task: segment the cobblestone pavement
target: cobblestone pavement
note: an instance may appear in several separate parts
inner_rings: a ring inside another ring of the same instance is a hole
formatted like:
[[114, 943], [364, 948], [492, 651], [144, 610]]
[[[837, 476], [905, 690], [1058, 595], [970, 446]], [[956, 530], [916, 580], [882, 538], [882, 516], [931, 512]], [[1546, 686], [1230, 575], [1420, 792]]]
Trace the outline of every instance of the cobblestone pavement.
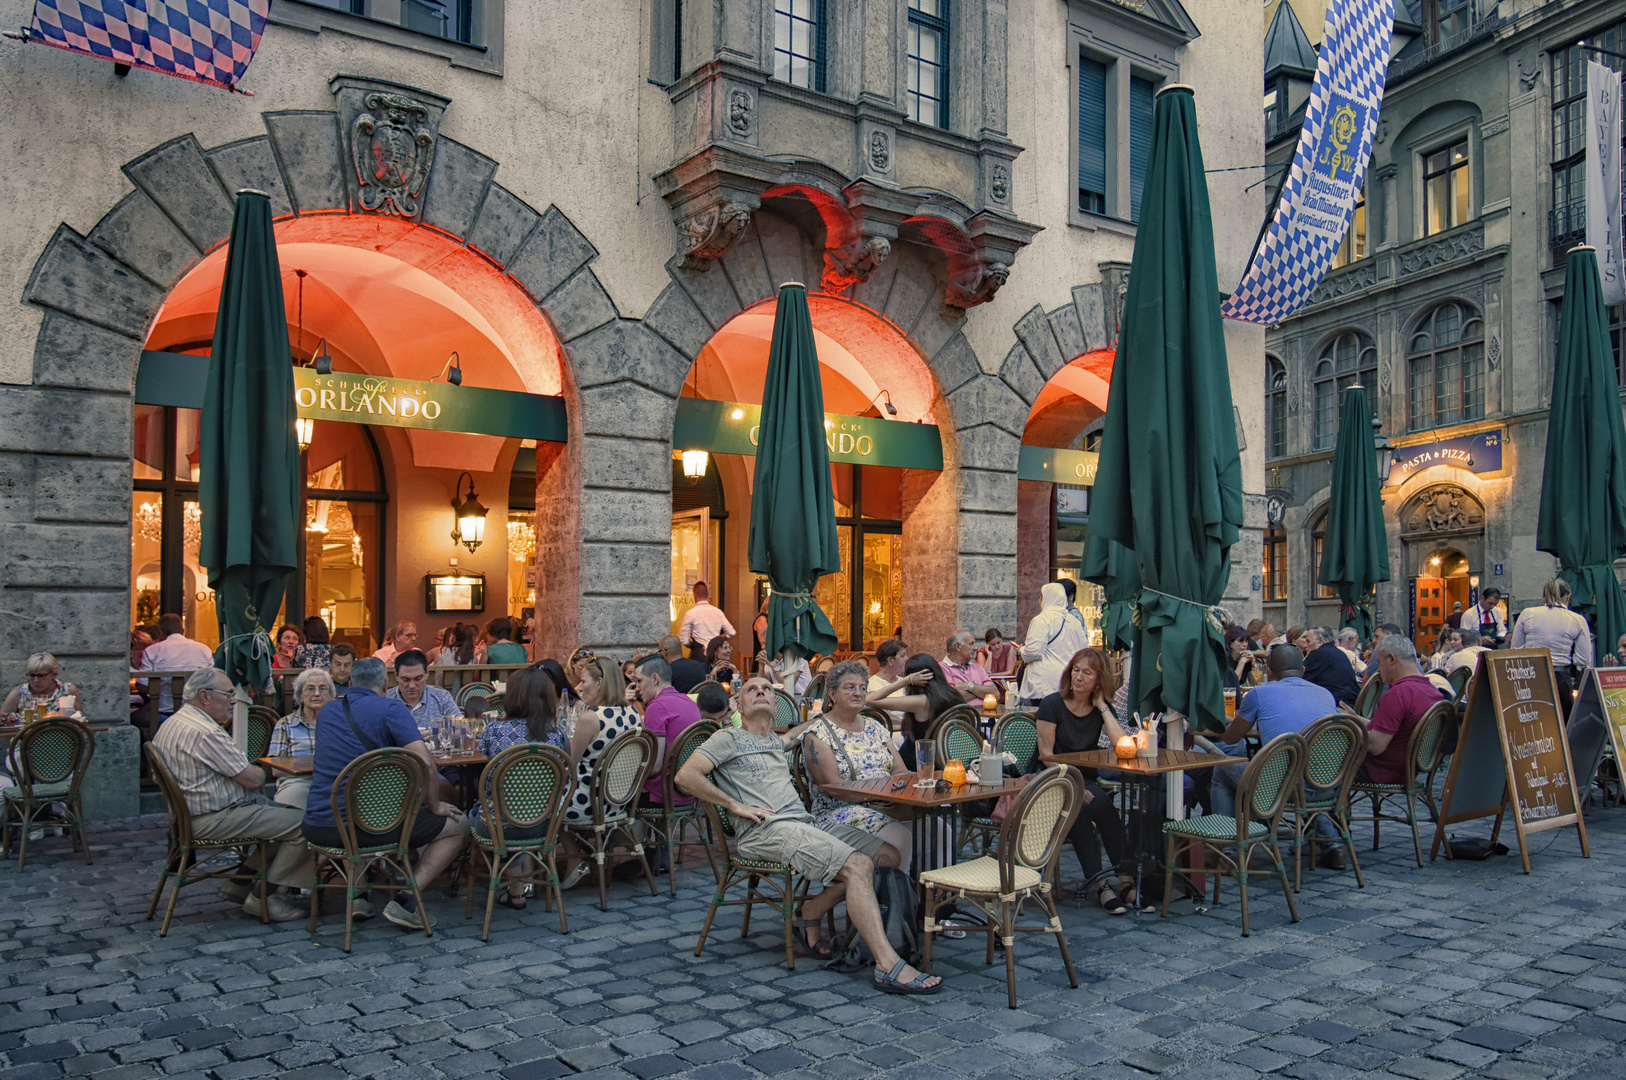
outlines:
[[1281, 893], [1267, 884], [1253, 895], [1253, 937], [1241, 938], [1234, 901], [1201, 915], [1178, 903], [1175, 917], [1115, 917], [1068, 902], [1062, 912], [1082, 981], [1071, 991], [1054, 945], [1036, 934], [1018, 943], [1020, 1009], [1006, 1009], [1002, 963], [984, 969], [979, 938], [945, 944], [937, 954], [948, 989], [933, 998], [884, 997], [863, 976], [829, 973], [804, 960], [787, 973], [775, 919], [760, 913], [742, 941], [737, 910], [724, 913], [703, 957], [691, 955], [712, 885], [704, 862], [681, 873], [679, 897], [619, 884], [604, 914], [588, 886], [568, 894], [569, 936], [536, 904], [524, 915], [498, 909], [488, 945], [455, 902], [431, 898], [441, 923], [432, 940], [376, 920], [359, 925], [353, 954], [341, 952], [342, 920], [330, 915], [313, 941], [302, 922], [265, 927], [218, 899], [210, 883], [188, 889], [167, 940], [144, 917], [164, 839], [160, 816], [95, 828], [93, 866], [68, 855], [65, 839], [33, 845], [27, 872], [0, 866], [0, 1077], [192, 1077], [501, 1076], [511, 1078], [801, 1077], [1142, 1077], [1154, 1074], [1220, 1080], [1263, 1073], [1330, 1080], [1342, 1077], [1620, 1078], [1626, 1030], [1626, 888], [1619, 869], [1626, 850], [1626, 809], [1593, 814], [1591, 860], [1581, 860], [1573, 829], [1536, 837], [1533, 876], [1514, 857], [1416, 868], [1404, 828], [1388, 827], [1381, 853], [1366, 856], [1366, 889], [1347, 872], [1307, 871], [1299, 924], [1289, 924]]

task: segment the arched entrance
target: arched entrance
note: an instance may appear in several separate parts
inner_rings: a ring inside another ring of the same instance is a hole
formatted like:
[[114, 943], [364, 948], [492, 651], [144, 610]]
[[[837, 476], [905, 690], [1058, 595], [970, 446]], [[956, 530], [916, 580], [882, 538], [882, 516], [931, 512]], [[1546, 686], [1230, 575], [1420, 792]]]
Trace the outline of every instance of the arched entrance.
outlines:
[[[954, 609], [945, 609], [940, 567], [944, 542], [955, 533], [952, 481], [939, 462], [954, 460], [954, 441], [936, 422], [947, 406], [920, 352], [900, 328], [867, 306], [838, 296], [816, 293], [808, 296], [821, 368], [842, 569], [821, 579], [817, 597], [836, 628], [839, 652], [870, 652], [901, 627], [913, 649], [934, 650], [953, 628]], [[756, 303], [726, 322], [701, 349], [683, 384], [674, 435], [671, 617], [674, 631], [691, 601], [695, 580], [704, 580], [739, 632], [737, 649], [757, 647], [749, 627], [766, 593], [766, 580], [748, 569], [747, 551], [754, 456], [729, 450], [745, 449], [730, 426], [748, 428], [762, 399], [777, 299]], [[682, 451], [711, 450], [704, 477], [685, 477]], [[916, 425], [932, 426], [941, 460], [923, 448]]]
[[1412, 637], [1419, 651], [1432, 652], [1436, 639], [1459, 603], [1466, 612], [1477, 602], [1481, 578], [1485, 571], [1484, 557], [1485, 507], [1478, 498], [1457, 484], [1436, 482], [1420, 485], [1403, 503], [1398, 517], [1403, 551], [1402, 560], [1411, 579], [1409, 593]]
[[[366, 653], [378, 648], [387, 625], [410, 619], [425, 631], [461, 618], [481, 623], [498, 614], [521, 616], [535, 601], [525, 590], [526, 562], [509, 558], [509, 476], [522, 439], [446, 429], [386, 426], [394, 416], [381, 411], [352, 414], [357, 422], [315, 420], [306, 456], [306, 545], [285, 599], [284, 620], [296, 622], [320, 614], [334, 636]], [[335, 372], [430, 384], [456, 366], [462, 385], [559, 397], [567, 379], [563, 353], [548, 322], [524, 293], [486, 259], [438, 233], [395, 218], [317, 215], [284, 219], [275, 226], [290, 345], [296, 365], [309, 366], [320, 353]], [[144, 343], [146, 353], [209, 355], [226, 253], [221, 247], [200, 261], [169, 291]], [[161, 554], [158, 596], [174, 597], [176, 573], [186, 574], [187, 633], [213, 646], [217, 631], [191, 528], [176, 545], [166, 528], [155, 546]], [[151, 429], [161, 423], [171, 429], [175, 454], [196, 462], [197, 410], [144, 401], [138, 381], [136, 447], [153, 444]], [[427, 612], [424, 574], [447, 572], [454, 559], [460, 576], [481, 575], [486, 580], [482, 605], [466, 613]], [[449, 507], [466, 472], [488, 509], [485, 540], [473, 551], [450, 538]], [[136, 614], [143, 615], [152, 591], [138, 565]], [[136, 471], [139, 502], [149, 466], [138, 451]], [[531, 498], [514, 524], [530, 524], [536, 501]]]

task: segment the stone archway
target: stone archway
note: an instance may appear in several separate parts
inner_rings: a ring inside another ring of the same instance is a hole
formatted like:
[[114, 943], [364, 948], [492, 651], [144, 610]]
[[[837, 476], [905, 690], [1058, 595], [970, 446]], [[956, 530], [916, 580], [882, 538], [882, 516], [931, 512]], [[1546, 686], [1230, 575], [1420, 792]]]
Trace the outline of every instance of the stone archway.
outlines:
[[[614, 446], [584, 432], [574, 357], [583, 338], [617, 322], [615, 306], [589, 266], [599, 253], [556, 206], [537, 211], [495, 181], [498, 162], [437, 132], [447, 100], [420, 90], [340, 77], [334, 81], [337, 110], [262, 113], [266, 134], [208, 149], [186, 134], [145, 152], [122, 169], [134, 186], [85, 236], [61, 224], [36, 262], [21, 299], [46, 311], [36, 342], [32, 386], [0, 388], [0, 522], [5, 572], [0, 592], [0, 659], [9, 674], [29, 653], [47, 645], [70, 662], [93, 716], [119, 716], [125, 706], [133, 385], [142, 342], [170, 287], [229, 236], [233, 191], [249, 186], [269, 193], [277, 217], [370, 212], [347, 153], [352, 122], [369, 92], [404, 95], [422, 109], [416, 120], [434, 147], [425, 183], [414, 200], [381, 203], [378, 210], [434, 229], [482, 255], [522, 288], [553, 326], [566, 359], [561, 373], [572, 438], [538, 463], [540, 535], [538, 557], [552, 563], [539, 586], [538, 608], [555, 612], [541, 645], [548, 650], [619, 640], [581, 597], [595, 569], [581, 554], [605, 555], [626, 540], [621, 522], [582, 509], [581, 492], [625, 473]], [[604, 383], [604, 364], [616, 362], [596, 347], [584, 349], [588, 386]], [[617, 428], [601, 409], [593, 431]]]

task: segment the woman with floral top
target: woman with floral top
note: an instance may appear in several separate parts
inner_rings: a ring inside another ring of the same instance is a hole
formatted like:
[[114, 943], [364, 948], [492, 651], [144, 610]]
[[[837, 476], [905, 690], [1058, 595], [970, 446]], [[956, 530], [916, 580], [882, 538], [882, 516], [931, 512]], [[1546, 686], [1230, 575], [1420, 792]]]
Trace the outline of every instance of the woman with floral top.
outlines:
[[[273, 729], [267, 751], [269, 757], [314, 756], [317, 719], [320, 709], [336, 695], [330, 673], [325, 668], [309, 668], [294, 679], [294, 698], [299, 704], [299, 709], [278, 721]], [[306, 807], [311, 781], [309, 776], [283, 778], [278, 781], [275, 799], [277, 803], [302, 809]]]

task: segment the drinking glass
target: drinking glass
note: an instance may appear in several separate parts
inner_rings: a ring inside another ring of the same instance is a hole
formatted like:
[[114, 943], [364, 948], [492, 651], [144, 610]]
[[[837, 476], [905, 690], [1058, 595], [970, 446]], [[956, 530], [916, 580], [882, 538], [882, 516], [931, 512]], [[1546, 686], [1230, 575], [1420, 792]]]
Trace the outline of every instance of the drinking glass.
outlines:
[[431, 720], [430, 725], [431, 738], [430, 743], [430, 750], [436, 750], [440, 748], [441, 740], [441, 721], [437, 718]]
[[916, 787], [929, 787], [935, 783], [934, 766], [935, 745], [929, 742], [917, 741], [915, 748], [917, 760], [917, 780]]

